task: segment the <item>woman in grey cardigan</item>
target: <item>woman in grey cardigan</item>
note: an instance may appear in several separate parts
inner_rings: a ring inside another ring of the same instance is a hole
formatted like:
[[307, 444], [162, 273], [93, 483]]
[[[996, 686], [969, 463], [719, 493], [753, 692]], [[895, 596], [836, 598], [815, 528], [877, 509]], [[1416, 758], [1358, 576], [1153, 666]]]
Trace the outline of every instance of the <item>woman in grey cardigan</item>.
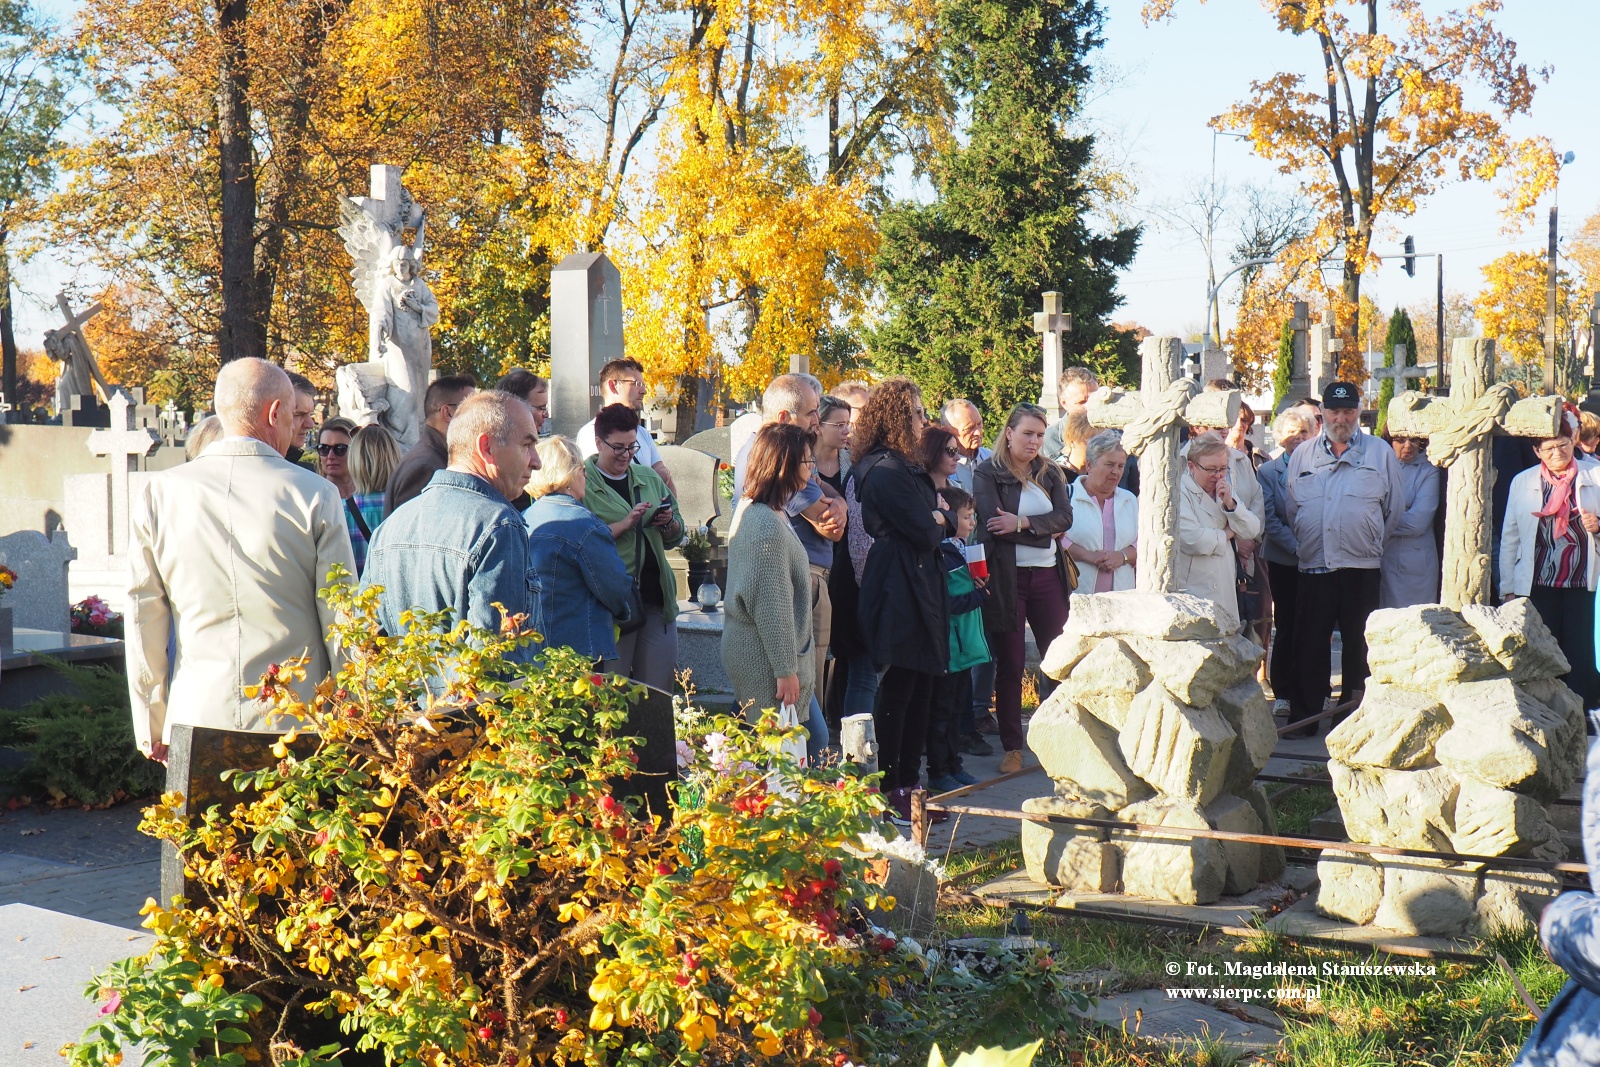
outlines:
[[742, 497], [732, 523], [721, 656], [738, 702], [758, 710], [791, 704], [803, 718], [809, 709], [815, 682], [808, 555], [787, 520], [784, 505], [807, 485], [813, 460], [811, 435], [793, 423], [771, 423], [760, 428], [750, 449]]

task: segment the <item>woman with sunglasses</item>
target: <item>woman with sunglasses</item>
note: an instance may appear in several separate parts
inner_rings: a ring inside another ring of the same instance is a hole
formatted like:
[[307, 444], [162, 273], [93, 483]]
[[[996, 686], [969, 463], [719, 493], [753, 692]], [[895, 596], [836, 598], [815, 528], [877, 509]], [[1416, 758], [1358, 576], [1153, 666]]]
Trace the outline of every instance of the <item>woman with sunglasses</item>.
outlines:
[[1026, 654], [1026, 630], [1030, 627], [1041, 655], [1059, 635], [1066, 622], [1071, 584], [1056, 539], [1070, 527], [1073, 515], [1067, 473], [1041, 454], [1048, 422], [1044, 409], [1034, 404], [1018, 404], [1011, 412], [991, 457], [979, 465], [973, 474], [979, 541], [986, 547], [990, 596], [984, 605], [984, 619], [996, 665], [995, 702], [998, 730], [1005, 753], [999, 770], [1003, 774], [1020, 771], [1024, 741], [1021, 719], [1021, 692]]
[[1502, 601], [1527, 596], [1569, 660], [1571, 671], [1560, 679], [1579, 695], [1586, 709], [1600, 708], [1600, 678], [1595, 665], [1595, 591], [1600, 571], [1600, 464], [1577, 456], [1579, 421], [1571, 405], [1563, 412], [1559, 435], [1536, 443], [1539, 464], [1518, 474], [1510, 484], [1499, 555], [1499, 593]]
[[355, 427], [349, 420], [337, 417], [327, 420], [322, 426], [316, 448], [319, 472], [338, 488], [342, 499], [349, 499], [357, 490], [349, 470], [348, 454]]
[[957, 472], [961, 456], [956, 435], [950, 430], [942, 426], [930, 425], [923, 430], [920, 442], [919, 462], [932, 478], [936, 489], [942, 489], [952, 484]]

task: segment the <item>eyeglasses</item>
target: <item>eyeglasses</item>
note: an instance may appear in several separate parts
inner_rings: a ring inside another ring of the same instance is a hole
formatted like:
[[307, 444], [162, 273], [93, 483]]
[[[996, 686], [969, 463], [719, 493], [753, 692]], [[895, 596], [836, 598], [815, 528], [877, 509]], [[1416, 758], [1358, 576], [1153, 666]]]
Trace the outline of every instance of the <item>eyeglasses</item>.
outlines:
[[537, 405], [532, 407], [533, 412], [543, 416], [548, 417], [550, 410], [548, 404], [544, 405]]
[[802, 461], [804, 466], [813, 467], [817, 467], [817, 460], [813, 457], [808, 457]]
[[1192, 464], [1199, 470], [1214, 475], [1218, 475], [1226, 472], [1228, 468], [1226, 466], [1218, 467], [1212, 467], [1197, 463]]
[[316, 445], [316, 450], [319, 455], [323, 457], [333, 456], [340, 457], [346, 456], [350, 447], [348, 443], [333, 444], [324, 443]]
[[1540, 455], [1554, 455], [1560, 453], [1573, 451], [1574, 443], [1568, 439], [1561, 439], [1542, 445], [1535, 451]]
[[637, 441], [627, 444], [620, 444], [607, 441], [602, 442], [616, 455], [621, 456], [631, 456], [637, 453], [640, 449], [640, 445]]
[[950, 457], [959, 459], [961, 455], [960, 451], [956, 448], [947, 446], [943, 450], [944, 454]]

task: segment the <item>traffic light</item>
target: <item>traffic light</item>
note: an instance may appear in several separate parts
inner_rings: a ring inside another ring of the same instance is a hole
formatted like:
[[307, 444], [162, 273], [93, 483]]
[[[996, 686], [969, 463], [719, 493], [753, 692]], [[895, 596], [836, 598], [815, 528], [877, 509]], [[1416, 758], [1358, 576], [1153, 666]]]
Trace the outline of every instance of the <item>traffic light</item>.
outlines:
[[1407, 236], [1404, 240], [1403, 249], [1405, 254], [1403, 262], [1403, 268], [1408, 277], [1415, 277], [1415, 242], [1413, 236]]

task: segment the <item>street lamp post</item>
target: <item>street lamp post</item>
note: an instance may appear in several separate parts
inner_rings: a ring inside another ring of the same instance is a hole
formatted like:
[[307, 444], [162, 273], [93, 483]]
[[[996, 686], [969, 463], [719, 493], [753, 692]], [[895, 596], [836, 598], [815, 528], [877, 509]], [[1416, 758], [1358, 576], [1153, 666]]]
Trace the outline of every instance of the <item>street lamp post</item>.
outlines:
[[[1208, 290], [1206, 313], [1206, 330], [1202, 344], [1202, 358], [1211, 346], [1213, 338], [1212, 315], [1217, 306], [1216, 301], [1222, 285], [1235, 274], [1250, 267], [1263, 266], [1277, 262], [1273, 257], [1257, 257], [1242, 261], [1225, 274], [1221, 279], [1209, 285]], [[1220, 349], [1220, 336], [1215, 340]]]
[[[1214, 232], [1215, 222], [1218, 212], [1216, 204], [1216, 167], [1218, 138], [1226, 136], [1234, 139], [1249, 140], [1249, 135], [1213, 129], [1209, 194], [1206, 210], [1206, 231], [1205, 244], [1208, 263], [1208, 293], [1217, 286], [1214, 265]], [[1213, 319], [1207, 318], [1208, 337], [1213, 330]], [[1214, 332], [1220, 336], [1220, 323], [1216, 322]]]
[[1560, 171], [1562, 167], [1575, 161], [1575, 153], [1569, 151], [1557, 159], [1557, 171], [1549, 217], [1547, 277], [1547, 311], [1545, 327], [1545, 352], [1544, 385], [1547, 392], [1553, 392], [1558, 388], [1556, 379], [1557, 371], [1556, 359], [1557, 339], [1557, 298], [1558, 202]]

